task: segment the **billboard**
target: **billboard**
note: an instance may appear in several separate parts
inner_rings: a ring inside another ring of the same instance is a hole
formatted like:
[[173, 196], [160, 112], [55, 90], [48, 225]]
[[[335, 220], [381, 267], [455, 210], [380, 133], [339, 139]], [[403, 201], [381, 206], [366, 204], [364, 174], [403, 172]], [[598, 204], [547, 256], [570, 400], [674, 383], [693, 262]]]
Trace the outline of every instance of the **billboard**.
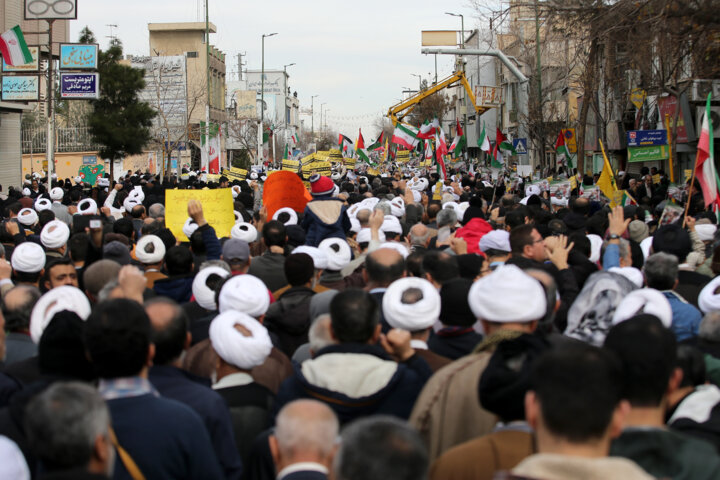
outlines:
[[627, 143], [628, 147], [654, 146], [667, 145], [668, 143], [667, 131], [663, 129], [664, 130], [645, 130], [627, 131]]
[[98, 44], [60, 44], [60, 60], [59, 64], [61, 70], [79, 70], [88, 69], [93, 70], [97, 68], [98, 56]]
[[99, 73], [60, 73], [60, 97], [66, 99], [95, 99], [99, 98]]
[[51, 19], [77, 19], [77, 0], [25, 0], [25, 10], [24, 17], [26, 20]]
[[133, 57], [132, 67], [144, 69], [144, 77], [146, 85], [139, 95], [140, 100], [145, 101], [158, 112], [158, 116], [154, 119], [156, 129], [162, 129], [165, 136], [169, 134], [171, 141], [176, 141], [184, 135], [188, 119], [188, 102], [186, 58], [182, 55], [174, 56], [140, 57]]
[[259, 92], [263, 89], [266, 97], [268, 94], [281, 95], [286, 96], [285, 87], [286, 89], [285, 74], [283, 71], [265, 71], [264, 76], [265, 76], [264, 87], [262, 84], [262, 76], [261, 72], [247, 72], [247, 89]]
[[39, 52], [40, 48], [37, 46], [28, 46], [33, 59], [31, 63], [20, 65], [11, 66], [6, 63], [3, 57], [2, 64], [2, 72], [39, 72]]
[[6, 76], [2, 77], [2, 101], [37, 101], [39, 97], [39, 77], [34, 75], [29, 76]]
[[257, 104], [257, 92], [253, 90], [234, 90], [231, 94], [231, 105], [234, 100], [238, 119], [253, 119], [257, 118], [257, 113], [258, 109]]
[[441, 31], [421, 31], [421, 46], [458, 46], [457, 34], [458, 32], [454, 30], [445, 30]]

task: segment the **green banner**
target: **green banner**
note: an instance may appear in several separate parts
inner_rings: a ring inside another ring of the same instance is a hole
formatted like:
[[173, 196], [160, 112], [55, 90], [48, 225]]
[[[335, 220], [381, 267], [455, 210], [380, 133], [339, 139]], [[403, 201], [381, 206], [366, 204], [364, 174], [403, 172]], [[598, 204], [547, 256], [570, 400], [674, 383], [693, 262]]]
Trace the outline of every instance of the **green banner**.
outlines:
[[628, 162], [639, 162], [665, 160], [669, 158], [669, 150], [667, 145], [661, 145], [657, 146], [628, 147]]

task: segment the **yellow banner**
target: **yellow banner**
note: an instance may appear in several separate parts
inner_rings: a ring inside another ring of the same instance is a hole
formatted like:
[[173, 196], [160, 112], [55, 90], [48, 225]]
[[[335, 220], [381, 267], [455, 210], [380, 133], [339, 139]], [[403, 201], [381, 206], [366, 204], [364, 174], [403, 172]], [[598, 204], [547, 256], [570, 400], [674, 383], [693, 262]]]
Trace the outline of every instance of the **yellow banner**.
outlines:
[[333, 163], [342, 163], [344, 159], [340, 151], [341, 150], [334, 149], [330, 149], [329, 152], [328, 160]]
[[205, 219], [215, 230], [218, 237], [228, 237], [235, 222], [231, 189], [223, 189], [191, 190], [166, 190], [165, 196], [166, 214], [165, 223], [179, 241], [189, 241], [183, 232], [182, 229], [188, 217], [187, 207], [189, 200], [193, 199], [201, 202]]
[[692, 169], [685, 169], [684, 172], [685, 182], [690, 181], [692, 176]]
[[299, 168], [299, 161], [295, 160], [283, 160], [282, 163], [282, 170], [287, 171], [297, 172]]
[[370, 175], [378, 176], [380, 175], [380, 171], [375, 168], [369, 167], [368, 167], [366, 171], [366, 173]]
[[206, 181], [209, 182], [219, 182], [220, 175], [218, 174], [206, 174]]
[[345, 158], [344, 160], [344, 164], [346, 168], [350, 170], [354, 170], [356, 166], [356, 159], [354, 158]]
[[316, 160], [316, 154], [314, 153], [304, 157], [300, 160], [302, 165], [304, 166], [309, 164]]
[[327, 161], [330, 157], [330, 151], [318, 151], [313, 155], [315, 155], [315, 159], [321, 161]]
[[247, 177], [247, 170], [234, 167], [231, 167], [229, 171], [227, 169], [224, 174], [231, 180], [237, 179], [238, 180], [245, 180]]
[[309, 170], [314, 173], [317, 173], [321, 175], [329, 176], [331, 173], [331, 163], [326, 161], [317, 161], [309, 164]]

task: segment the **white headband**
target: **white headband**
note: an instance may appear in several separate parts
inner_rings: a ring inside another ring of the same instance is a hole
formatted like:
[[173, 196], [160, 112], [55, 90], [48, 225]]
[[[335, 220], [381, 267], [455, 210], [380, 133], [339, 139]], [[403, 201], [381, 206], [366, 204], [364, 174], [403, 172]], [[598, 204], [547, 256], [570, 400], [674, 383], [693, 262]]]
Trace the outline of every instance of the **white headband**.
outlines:
[[68, 285], [54, 288], [43, 295], [37, 302], [32, 311], [30, 323], [30, 329], [31, 337], [34, 343], [38, 344], [45, 329], [52, 319], [55, 314], [65, 310], [71, 311], [77, 314], [82, 320], [86, 320], [91, 312], [91, 307], [87, 298], [83, 292], [75, 287]]
[[217, 307], [215, 300], [215, 291], [207, 286], [208, 277], [214, 274], [224, 278], [228, 277], [231, 274], [226, 270], [217, 266], [209, 266], [200, 270], [193, 280], [192, 287], [193, 296], [199, 305], [206, 310], [215, 311]]
[[70, 235], [69, 227], [64, 222], [57, 220], [53, 220], [45, 225], [42, 230], [40, 236], [41, 243], [47, 248], [54, 249], [60, 248], [66, 244]]
[[[439, 293], [432, 283], [424, 279], [412, 277], [406, 277], [395, 281], [391, 284], [383, 295], [382, 304], [383, 314], [390, 326], [413, 332], [427, 329], [437, 322], [440, 314], [441, 306], [441, 299]], [[419, 289], [423, 297], [414, 303], [403, 303], [402, 298], [404, 293], [411, 288]]]
[[17, 220], [23, 225], [28, 226], [32, 226], [36, 224], [38, 220], [38, 215], [36, 211], [30, 208], [23, 208], [18, 212], [17, 216]]
[[[230, 364], [243, 370], [249, 370], [264, 363], [272, 349], [272, 343], [267, 329], [256, 320], [246, 314], [235, 311], [227, 311], [215, 317], [212, 321], [209, 328], [209, 337], [213, 348], [220, 358]], [[251, 336], [245, 336], [239, 331], [235, 329], [235, 325], [240, 325], [250, 331]]]
[[[159, 237], [155, 235], [143, 235], [137, 243], [135, 250], [135, 255], [140, 262], [147, 265], [159, 263], [163, 261], [166, 251], [165, 245]], [[146, 249], [150, 245], [152, 245], [152, 252], [147, 252]]]
[[234, 310], [245, 313], [255, 318], [257, 318], [265, 314], [270, 304], [270, 296], [266, 285], [258, 278], [252, 275], [246, 274], [231, 277], [223, 286], [218, 297], [219, 311], [222, 313], [229, 310]]

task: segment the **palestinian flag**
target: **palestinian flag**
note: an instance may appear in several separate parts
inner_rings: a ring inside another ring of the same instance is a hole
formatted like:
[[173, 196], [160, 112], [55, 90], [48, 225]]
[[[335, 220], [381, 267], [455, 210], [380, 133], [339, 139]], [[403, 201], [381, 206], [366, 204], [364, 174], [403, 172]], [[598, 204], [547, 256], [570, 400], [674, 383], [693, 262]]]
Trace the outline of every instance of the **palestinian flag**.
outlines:
[[356, 150], [357, 158], [367, 163], [371, 163], [364, 145], [364, 141], [360, 128], [359, 130], [359, 134], [356, 145]]
[[499, 144], [499, 149], [512, 152], [512, 154], [518, 155], [511, 142], [502, 133], [498, 127], [497, 132], [496, 143]]
[[17, 24], [16, 26], [0, 35], [0, 51], [6, 64], [13, 66], [23, 65], [33, 62], [32, 56], [20, 27]]
[[489, 140], [488, 139], [486, 133], [485, 126], [483, 123], [483, 129], [477, 143], [478, 143], [478, 147], [483, 151], [490, 153], [491, 149]]
[[573, 168], [572, 163], [572, 158], [568, 148], [567, 148], [563, 132], [561, 131], [558, 136], [555, 147], [556, 153], [558, 159], [563, 158], [565, 161], [569, 169]]
[[458, 119], [456, 119], [456, 135], [454, 138], [449, 150], [455, 158], [461, 157], [463, 148], [466, 146], [466, 138], [464, 134]]
[[440, 174], [443, 179], [447, 178], [447, 174], [444, 159], [444, 157], [448, 152], [447, 144], [446, 144], [444, 132], [440, 129], [436, 129], [435, 140], [436, 144], [435, 151], [436, 160], [438, 168], [438, 174]]
[[391, 142], [402, 146], [409, 150], [413, 149], [417, 143], [418, 130], [410, 125], [398, 123], [394, 131]]
[[370, 145], [367, 148], [368, 151], [373, 151], [381, 148], [382, 147], [384, 132], [381, 131], [381, 132], [378, 138]]
[[697, 153], [695, 165], [695, 176], [699, 182], [701, 187], [706, 207], [713, 204], [717, 205], [720, 204], [720, 180], [717, 174], [714, 163], [713, 128], [711, 120], [711, 94], [708, 94], [706, 105], [706, 112], [703, 119], [702, 126], [697, 148]]
[[353, 156], [354, 147], [351, 139], [341, 134], [340, 133], [338, 143], [339, 149], [342, 153], [343, 157]]
[[417, 136], [420, 139], [426, 139], [431, 140], [435, 137], [436, 131], [440, 128], [440, 124], [438, 118], [434, 118], [432, 122], [426, 121], [420, 128], [420, 130]]
[[491, 167], [500, 169], [504, 168], [504, 161], [502, 153], [498, 147], [498, 142], [495, 142], [494, 147], [492, 150], [492, 154]]

